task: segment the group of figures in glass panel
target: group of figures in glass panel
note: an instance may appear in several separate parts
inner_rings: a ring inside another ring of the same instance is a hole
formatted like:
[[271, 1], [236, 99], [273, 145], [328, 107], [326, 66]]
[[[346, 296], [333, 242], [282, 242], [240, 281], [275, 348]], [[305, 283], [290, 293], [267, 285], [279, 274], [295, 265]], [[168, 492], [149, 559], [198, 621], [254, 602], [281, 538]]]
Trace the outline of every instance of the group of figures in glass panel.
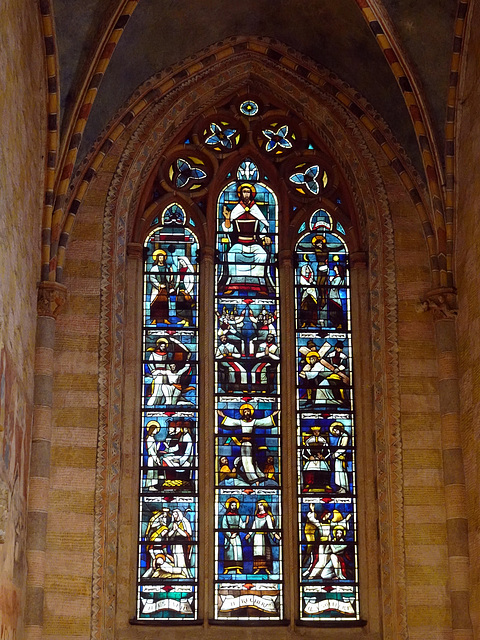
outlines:
[[248, 158], [238, 168], [236, 177], [221, 191], [217, 206], [217, 248], [219, 257], [216, 272], [216, 399], [217, 417], [216, 440], [216, 573], [215, 614], [218, 619], [281, 619], [283, 603], [281, 549], [280, 432], [279, 369], [280, 357], [278, 288], [276, 268], [278, 209], [275, 195], [265, 181], [260, 181], [258, 169]]
[[358, 591], [355, 524], [356, 520], [353, 442], [354, 433], [351, 376], [351, 345], [347, 251], [340, 232], [333, 230], [333, 223], [327, 211], [319, 210], [312, 216], [297, 245], [296, 296], [297, 356], [298, 448], [297, 453], [299, 514], [301, 619], [358, 619]]
[[172, 205], [163, 212], [162, 218], [145, 242], [143, 321], [142, 447], [139, 562], [138, 585], [139, 592], [137, 618], [142, 619], [193, 619], [197, 616], [198, 550], [198, 461], [197, 456], [198, 428], [198, 343], [197, 320], [198, 299], [197, 240], [185, 225], [185, 212], [177, 205]]

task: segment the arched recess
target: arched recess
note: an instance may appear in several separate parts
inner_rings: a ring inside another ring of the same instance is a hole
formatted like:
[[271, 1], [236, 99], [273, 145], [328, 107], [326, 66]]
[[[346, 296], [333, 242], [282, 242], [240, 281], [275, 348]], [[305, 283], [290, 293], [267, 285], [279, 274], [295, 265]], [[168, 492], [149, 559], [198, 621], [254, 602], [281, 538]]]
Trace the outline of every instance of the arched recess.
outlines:
[[[362, 610], [372, 637], [381, 630], [386, 638], [406, 638], [406, 619], [403, 531], [401, 446], [398, 377], [395, 268], [392, 224], [385, 188], [371, 147], [378, 159], [379, 148], [366, 130], [359, 127], [342, 104], [294, 73], [287, 73], [271, 61], [244, 58], [226, 67], [191, 77], [156, 103], [144, 119], [122, 135], [116, 153], [121, 155], [111, 183], [103, 219], [102, 302], [100, 321], [100, 414], [97, 465], [93, 611], [92, 637], [113, 638], [113, 629], [122, 629], [122, 636], [136, 638], [136, 628], [128, 625], [128, 617], [132, 615], [136, 553], [136, 502], [137, 488], [134, 458], [137, 449], [138, 408], [133, 401], [138, 383], [133, 365], [139, 356], [141, 270], [139, 260], [145, 202], [141, 200], [147, 183], [166, 146], [172, 145], [194, 119], [234, 95], [250, 91], [269, 96], [305, 121], [337, 164], [346, 184], [359, 231], [357, 247], [352, 248], [352, 269], [356, 379], [363, 382], [357, 394], [358, 421], [365, 433], [360, 437], [359, 484], [364, 488], [360, 504], [360, 562]], [[213, 273], [213, 249], [209, 225], [199, 216], [197, 225], [204, 240], [202, 270], [207, 275], [204, 300], [213, 294], [207, 272]], [[201, 419], [206, 424], [213, 412], [212, 400], [204, 393]], [[208, 582], [199, 604], [206, 619], [211, 608]], [[205, 304], [201, 311], [205, 327], [213, 326], [213, 308]], [[286, 611], [292, 622], [285, 635], [294, 631], [295, 610]], [[375, 549], [375, 564], [368, 562], [366, 548]], [[293, 249], [293, 245], [282, 247], [287, 263]], [[206, 504], [205, 521], [212, 518], [211, 506]], [[122, 470], [121, 459], [134, 465]], [[375, 458], [376, 467], [361, 463]], [[301, 220], [292, 220], [292, 229], [300, 225]], [[378, 521], [378, 543], [375, 528]]]

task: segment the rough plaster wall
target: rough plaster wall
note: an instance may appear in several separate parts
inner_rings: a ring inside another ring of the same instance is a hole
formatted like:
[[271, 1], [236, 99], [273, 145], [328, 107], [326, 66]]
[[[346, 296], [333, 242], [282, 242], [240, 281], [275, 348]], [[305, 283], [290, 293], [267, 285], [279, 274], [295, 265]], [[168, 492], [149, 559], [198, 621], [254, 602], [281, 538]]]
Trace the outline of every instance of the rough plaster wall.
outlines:
[[461, 417], [468, 504], [471, 580], [471, 613], [476, 631], [476, 637], [480, 637], [480, 431], [480, 288], [479, 284], [480, 264], [480, 178], [478, 170], [480, 159], [480, 121], [479, 117], [480, 85], [480, 40], [477, 35], [480, 24], [480, 8], [477, 1], [474, 11], [468, 47], [466, 74], [460, 99], [463, 103], [460, 127], [457, 134], [458, 164], [457, 182], [458, 196], [456, 261], [456, 282], [458, 290], [459, 313], [457, 323], [457, 334], [459, 350], [459, 366]]
[[38, 11], [34, 4], [20, 0], [2, 0], [0, 27], [0, 171], [0, 539], [5, 531], [5, 542], [0, 541], [0, 640], [22, 638], [21, 615], [26, 572], [25, 547], [27, 485], [32, 415], [34, 350], [36, 315], [36, 284], [40, 268], [40, 238], [43, 183], [43, 150], [45, 146], [45, 95], [42, 41]]

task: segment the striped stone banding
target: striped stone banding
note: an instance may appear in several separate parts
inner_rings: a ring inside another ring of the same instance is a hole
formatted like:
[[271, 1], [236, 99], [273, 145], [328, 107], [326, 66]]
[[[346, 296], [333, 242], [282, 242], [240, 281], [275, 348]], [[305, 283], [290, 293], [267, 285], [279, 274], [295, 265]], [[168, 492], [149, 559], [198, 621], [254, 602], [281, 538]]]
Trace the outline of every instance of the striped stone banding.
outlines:
[[42, 279], [55, 280], [55, 269], [57, 258], [57, 244], [64, 215], [64, 207], [70, 182], [84, 130], [102, 79], [118, 42], [129, 19], [138, 4], [138, 0], [122, 0], [117, 11], [117, 18], [113, 23], [110, 31], [100, 45], [101, 49], [98, 55], [94, 56], [95, 61], [87, 75], [90, 79], [81, 98], [82, 102], [73, 122], [70, 137], [66, 141], [67, 152], [62, 164], [52, 178], [58, 180], [53, 209], [49, 208], [49, 223], [52, 230], [51, 239], [51, 245], [48, 249], [48, 261], [46, 255], [46, 250], [42, 256]]
[[394, 37], [382, 19], [375, 0], [355, 0], [378, 43], [393, 73], [402, 92], [405, 103], [411, 118], [421, 154], [431, 200], [434, 223], [432, 231], [435, 235], [432, 243], [427, 235], [428, 247], [435, 246], [437, 256], [436, 260], [432, 260], [432, 268], [435, 261], [434, 282], [435, 286], [452, 286], [451, 262], [448, 258], [447, 236], [445, 220], [445, 210], [441, 182], [441, 167], [435, 162], [434, 143], [433, 139], [429, 134], [429, 129], [418, 98], [420, 92], [415, 85], [415, 81], [408, 64], [401, 54]]
[[458, 109], [458, 80], [462, 62], [463, 49], [469, 13], [470, 0], [459, 0], [454, 27], [454, 34], [447, 100], [445, 135], [445, 214], [447, 238], [447, 263], [449, 271], [453, 271], [454, 231], [455, 197], [455, 142], [456, 120]]
[[40, 0], [39, 7], [43, 34], [47, 92], [47, 142], [44, 207], [43, 206], [41, 263], [42, 261], [41, 280], [49, 280], [49, 263], [51, 243], [51, 234], [53, 207], [55, 200], [55, 183], [58, 157], [59, 135], [58, 127], [60, 98], [59, 93], [59, 78], [58, 61], [54, 23], [51, 0]]
[[27, 524], [27, 561], [29, 570], [27, 575], [26, 596], [25, 639], [30, 640], [38, 639], [43, 624], [44, 602], [44, 589], [46, 566], [47, 521], [49, 501], [50, 456], [51, 442], [53, 393], [53, 371], [55, 335], [55, 318], [66, 298], [65, 286], [55, 283], [41, 283], [39, 288], [34, 381], [34, 412], [30, 472], [30, 479]]
[[[440, 316], [436, 318], [435, 326], [438, 355], [438, 385], [442, 426], [442, 440], [447, 538], [447, 546], [449, 561], [449, 591], [452, 615], [452, 631], [454, 640], [473, 640], [472, 624], [469, 611], [468, 576], [469, 566], [468, 521], [466, 516], [467, 508], [463, 453], [461, 439], [459, 400], [460, 395], [457, 366], [455, 323], [454, 318], [445, 318]], [[448, 290], [442, 297], [447, 300], [454, 297]], [[430, 297], [439, 300], [439, 292]]]

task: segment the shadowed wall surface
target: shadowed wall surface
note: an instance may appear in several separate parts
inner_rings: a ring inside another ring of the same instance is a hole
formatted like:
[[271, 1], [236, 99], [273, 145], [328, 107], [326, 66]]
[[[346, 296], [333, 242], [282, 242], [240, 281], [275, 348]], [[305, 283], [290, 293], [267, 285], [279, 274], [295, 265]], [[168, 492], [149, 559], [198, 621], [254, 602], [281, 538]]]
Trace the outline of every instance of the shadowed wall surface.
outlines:
[[456, 252], [458, 289], [459, 293], [459, 314], [457, 322], [459, 358], [460, 396], [462, 415], [462, 436], [465, 453], [465, 470], [467, 485], [471, 563], [470, 567], [472, 590], [471, 594], [472, 612], [477, 628], [480, 623], [480, 614], [478, 604], [480, 596], [480, 516], [479, 505], [480, 469], [479, 465], [480, 455], [479, 437], [480, 429], [480, 344], [479, 339], [480, 317], [480, 290], [478, 279], [480, 264], [480, 228], [479, 221], [480, 199], [480, 177], [476, 168], [480, 157], [480, 124], [478, 116], [478, 106], [480, 98], [480, 44], [475, 34], [475, 26], [480, 18], [478, 5], [474, 13], [469, 41], [469, 53], [462, 90], [463, 105], [457, 142], [459, 151], [458, 181], [458, 232]]

